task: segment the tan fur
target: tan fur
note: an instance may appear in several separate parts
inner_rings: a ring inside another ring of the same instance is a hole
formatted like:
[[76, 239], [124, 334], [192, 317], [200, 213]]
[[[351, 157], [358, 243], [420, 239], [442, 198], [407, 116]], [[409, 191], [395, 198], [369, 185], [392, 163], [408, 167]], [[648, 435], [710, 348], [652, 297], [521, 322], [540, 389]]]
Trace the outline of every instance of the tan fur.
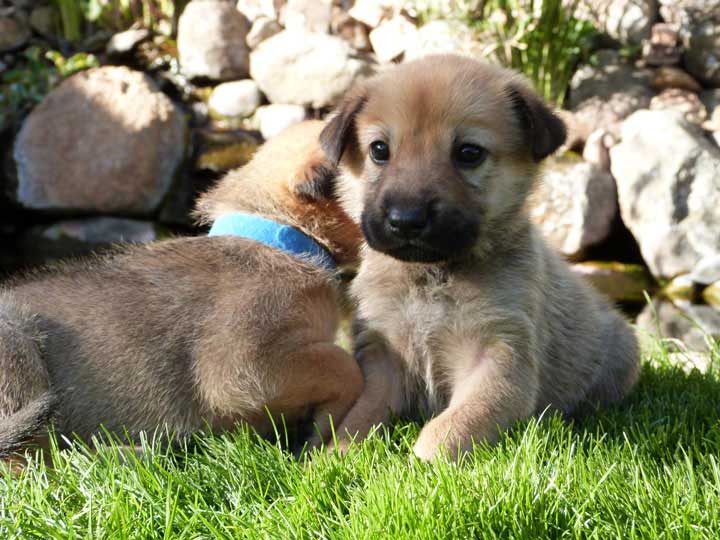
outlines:
[[[519, 76], [501, 68], [446, 54], [399, 65], [353, 89], [321, 134], [321, 142], [332, 162], [341, 159], [340, 197], [348, 213], [362, 226], [368, 240], [352, 290], [358, 304], [355, 351], [365, 376], [365, 391], [341, 425], [340, 432], [363, 438], [373, 425], [387, 422], [392, 414], [430, 417], [414, 448], [416, 455], [430, 460], [443, 449], [454, 456], [471, 448], [473, 440], [496, 441], [501, 431], [549, 406], [571, 414], [584, 402], [615, 402], [623, 398], [637, 381], [638, 355], [634, 333], [615, 310], [571, 273], [566, 263], [548, 247], [526, 216], [525, 201], [538, 175], [540, 161], [564, 141], [564, 127]], [[388, 207], [397, 203], [430, 208], [426, 235], [429, 248], [396, 247], [387, 225]], [[454, 148], [467, 142], [485, 147], [488, 157], [477, 167], [463, 168], [452, 159]], [[369, 158], [370, 143], [381, 139], [389, 145], [390, 159], [378, 165]]]
[[[0, 292], [0, 453], [17, 449], [43, 432], [51, 421], [61, 435], [76, 435], [85, 440], [101, 433], [101, 426], [121, 436], [126, 429], [132, 440], [142, 431], [167, 430], [181, 437], [208, 427], [215, 430], [230, 429], [238, 422], [247, 422], [266, 435], [283, 414], [290, 423], [310, 417], [320, 426], [315, 443], [330, 436], [329, 416], [339, 422], [362, 389], [362, 374], [351, 356], [333, 344], [339, 320], [338, 287], [334, 273], [271, 247], [242, 238], [225, 236], [175, 239], [121, 249], [109, 256], [62, 265], [16, 280]], [[316, 141], [323, 124], [309, 121], [267, 142], [248, 165], [229, 174], [198, 202], [198, 217], [207, 224], [224, 213], [234, 211], [252, 212], [299, 228], [325, 245], [341, 262], [352, 264], [357, 258], [360, 231], [328, 197], [335, 175], [320, 151], [305, 152], [304, 141]]]

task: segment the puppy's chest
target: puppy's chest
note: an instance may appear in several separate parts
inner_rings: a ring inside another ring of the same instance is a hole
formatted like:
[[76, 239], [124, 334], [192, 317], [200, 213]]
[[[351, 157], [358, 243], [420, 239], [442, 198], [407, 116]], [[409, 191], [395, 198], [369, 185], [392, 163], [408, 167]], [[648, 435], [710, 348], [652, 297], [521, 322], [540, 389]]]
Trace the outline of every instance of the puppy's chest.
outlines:
[[427, 406], [431, 412], [443, 408], [449, 398], [449, 390], [447, 377], [453, 366], [446, 365], [448, 360], [447, 355], [443, 354], [452, 338], [453, 319], [456, 315], [453, 306], [457, 303], [451, 296], [449, 287], [445, 284], [423, 286], [412, 284], [396, 289], [391, 293], [378, 289], [372, 294], [363, 296], [360, 301], [360, 313], [368, 325], [376, 332], [382, 335], [392, 349], [400, 354], [407, 370], [409, 391], [427, 400]]

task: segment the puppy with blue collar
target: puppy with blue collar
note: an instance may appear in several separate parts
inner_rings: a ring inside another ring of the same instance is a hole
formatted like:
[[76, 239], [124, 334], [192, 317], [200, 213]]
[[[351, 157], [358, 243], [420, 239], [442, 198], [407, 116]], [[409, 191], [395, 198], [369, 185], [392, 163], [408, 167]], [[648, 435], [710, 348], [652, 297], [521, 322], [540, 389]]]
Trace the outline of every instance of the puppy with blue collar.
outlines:
[[334, 174], [316, 143], [323, 123], [309, 121], [285, 131], [262, 146], [249, 164], [227, 175], [197, 202], [197, 219], [211, 225], [209, 237], [179, 238], [120, 249], [108, 256], [60, 265], [46, 271], [15, 279], [0, 290], [0, 454], [8, 454], [32, 443], [42, 443], [51, 423], [59, 434], [87, 440], [106, 431], [127, 437], [130, 444], [144, 431], [162, 430], [180, 437], [206, 429], [226, 430], [243, 421], [266, 435], [282, 415], [287, 423], [311, 419], [317, 426], [316, 444], [331, 436], [331, 421], [340, 422], [363, 389], [363, 377], [354, 359], [334, 343], [340, 316], [338, 266], [353, 264], [358, 256], [360, 231], [331, 197]]

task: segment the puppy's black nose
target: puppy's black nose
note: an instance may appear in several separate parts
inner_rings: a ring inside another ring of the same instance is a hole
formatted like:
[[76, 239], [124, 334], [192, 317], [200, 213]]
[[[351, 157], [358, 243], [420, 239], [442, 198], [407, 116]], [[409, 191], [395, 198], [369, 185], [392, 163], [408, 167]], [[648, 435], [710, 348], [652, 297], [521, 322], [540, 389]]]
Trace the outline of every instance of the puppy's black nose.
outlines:
[[409, 239], [415, 238], [419, 236], [428, 224], [429, 215], [427, 206], [391, 206], [387, 211], [386, 220], [390, 230], [393, 234]]

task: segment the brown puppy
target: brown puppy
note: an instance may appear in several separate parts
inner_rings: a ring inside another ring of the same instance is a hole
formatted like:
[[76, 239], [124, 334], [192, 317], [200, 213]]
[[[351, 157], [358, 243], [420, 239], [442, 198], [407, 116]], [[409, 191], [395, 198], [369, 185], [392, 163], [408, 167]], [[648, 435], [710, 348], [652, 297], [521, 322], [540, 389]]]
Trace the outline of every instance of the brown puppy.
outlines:
[[338, 430], [363, 437], [373, 425], [387, 421], [391, 413], [431, 415], [413, 450], [421, 458], [433, 458], [442, 447], [452, 454], [470, 449], [473, 440], [496, 440], [501, 430], [550, 406], [570, 414], [583, 402], [614, 402], [625, 396], [638, 378], [638, 352], [633, 331], [608, 304], [571, 273], [567, 265], [546, 244], [526, 216], [525, 201], [538, 175], [539, 163], [565, 141], [565, 126], [539, 99], [524, 80], [513, 72], [458, 56], [442, 55], [400, 65], [359, 85], [345, 99], [321, 135], [320, 141], [331, 161], [342, 165], [338, 188], [345, 209], [361, 225], [367, 244], [352, 292], [359, 304], [355, 352], [365, 376], [365, 391]]
[[[247, 422], [265, 434], [272, 428], [266, 409], [275, 417], [283, 414], [290, 422], [311, 415], [325, 439], [330, 433], [329, 416], [340, 421], [362, 389], [362, 374], [353, 358], [333, 343], [339, 318], [336, 274], [319, 255], [296, 255], [237, 235], [174, 239], [120, 250], [113, 255], [67, 265], [19, 279], [0, 290], [0, 453], [10, 452], [43, 433], [50, 420], [61, 434], [75, 434], [86, 440], [100, 432], [101, 426], [120, 435], [126, 429], [132, 438], [143, 430], [167, 429], [181, 436], [210, 427], [217, 430], [230, 428], [237, 422]], [[291, 128], [264, 145], [248, 165], [229, 174], [198, 202], [198, 217], [208, 223], [234, 212], [245, 212], [295, 227], [325, 247], [340, 265], [355, 262], [360, 241], [360, 230], [329, 197], [334, 179], [316, 142], [323, 123], [310, 122]]]

